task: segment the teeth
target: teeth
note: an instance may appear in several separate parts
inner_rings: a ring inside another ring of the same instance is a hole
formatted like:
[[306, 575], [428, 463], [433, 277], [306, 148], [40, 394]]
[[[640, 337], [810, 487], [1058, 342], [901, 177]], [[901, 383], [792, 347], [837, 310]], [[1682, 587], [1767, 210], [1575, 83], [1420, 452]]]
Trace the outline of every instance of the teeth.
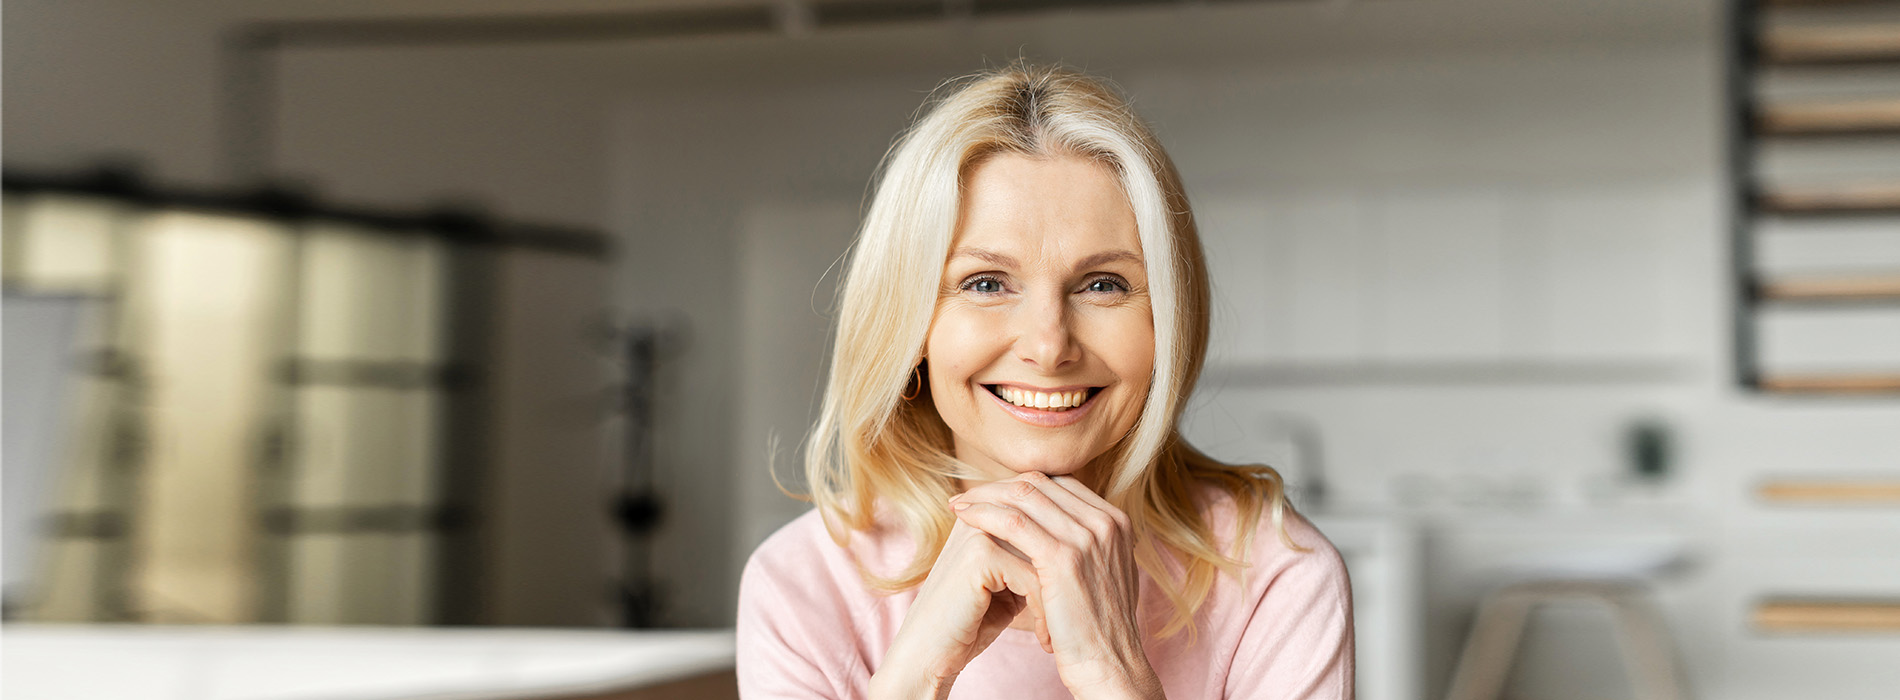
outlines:
[[1026, 391], [1009, 387], [997, 387], [996, 393], [1009, 402], [1019, 406], [1050, 410], [1065, 410], [1078, 406], [1087, 399], [1087, 390], [1051, 393]]

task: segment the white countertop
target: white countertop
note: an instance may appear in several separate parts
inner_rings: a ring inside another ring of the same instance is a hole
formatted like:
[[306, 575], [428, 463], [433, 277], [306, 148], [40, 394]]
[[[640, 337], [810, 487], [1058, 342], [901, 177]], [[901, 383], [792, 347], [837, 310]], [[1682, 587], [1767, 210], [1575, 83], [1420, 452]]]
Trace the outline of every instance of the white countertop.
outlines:
[[732, 630], [666, 630], [644, 631], [499, 628], [255, 627], [8, 624], [0, 627], [0, 696], [27, 700], [503, 700], [597, 693], [650, 686], [733, 668], [734, 638]]

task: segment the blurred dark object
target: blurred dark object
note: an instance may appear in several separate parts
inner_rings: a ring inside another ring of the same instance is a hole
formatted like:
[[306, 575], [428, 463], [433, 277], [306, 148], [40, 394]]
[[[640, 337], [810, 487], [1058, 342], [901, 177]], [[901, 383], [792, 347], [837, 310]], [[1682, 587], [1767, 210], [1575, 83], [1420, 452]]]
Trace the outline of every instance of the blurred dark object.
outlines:
[[1654, 418], [1645, 418], [1632, 423], [1626, 430], [1625, 443], [1630, 466], [1635, 476], [1645, 481], [1661, 481], [1669, 476], [1673, 460], [1673, 442], [1671, 430], [1662, 420]]
[[615, 501], [614, 511], [615, 519], [625, 535], [644, 535], [652, 533], [659, 525], [663, 511], [661, 500], [653, 492], [625, 493]]
[[632, 324], [615, 330], [610, 336], [621, 365], [622, 377], [616, 403], [624, 426], [621, 491], [611, 505], [613, 520], [618, 525], [624, 565], [617, 593], [621, 625], [630, 628], [654, 627], [659, 623], [663, 590], [652, 574], [652, 538], [664, 519], [665, 506], [654, 488], [655, 457], [654, 446], [656, 400], [663, 354], [678, 343], [679, 334], [657, 324]]

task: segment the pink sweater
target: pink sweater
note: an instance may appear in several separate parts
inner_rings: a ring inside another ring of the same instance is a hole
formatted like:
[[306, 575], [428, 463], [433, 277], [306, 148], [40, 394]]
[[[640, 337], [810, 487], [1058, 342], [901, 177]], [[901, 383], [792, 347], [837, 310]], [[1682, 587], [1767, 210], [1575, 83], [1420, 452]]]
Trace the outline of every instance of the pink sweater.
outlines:
[[[1145, 650], [1170, 700], [1237, 698], [1304, 698], [1349, 700], [1355, 692], [1351, 593], [1343, 561], [1328, 541], [1302, 517], [1287, 518], [1288, 534], [1311, 552], [1289, 550], [1274, 533], [1269, 518], [1261, 517], [1248, 557], [1245, 585], [1222, 574], [1196, 616], [1200, 638], [1190, 647], [1185, 630], [1166, 640], [1152, 636], [1160, 625], [1144, 624]], [[850, 558], [855, 554], [878, 572], [892, 573], [916, 551], [909, 538], [889, 524], [872, 533], [853, 532], [848, 551], [831, 542], [815, 509], [781, 528], [753, 553], [742, 575], [737, 617], [737, 674], [741, 696], [747, 700], [782, 698], [855, 700], [867, 697], [868, 683], [916, 595], [915, 589], [883, 597], [866, 589]], [[1008, 628], [955, 679], [950, 698], [1071, 698], [1057, 673], [1052, 655], [1043, 651], [1033, 632]], [[1224, 547], [1230, 541], [1235, 515], [1230, 498], [1212, 486], [1201, 488], [1203, 511]], [[1173, 611], [1145, 573], [1140, 580], [1144, 620]]]

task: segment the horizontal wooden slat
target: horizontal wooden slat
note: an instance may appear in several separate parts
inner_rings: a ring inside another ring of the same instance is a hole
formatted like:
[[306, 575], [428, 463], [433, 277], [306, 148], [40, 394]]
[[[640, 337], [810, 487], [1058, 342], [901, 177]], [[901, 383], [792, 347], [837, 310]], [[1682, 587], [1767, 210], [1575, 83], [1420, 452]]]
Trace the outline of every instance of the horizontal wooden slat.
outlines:
[[1756, 605], [1753, 616], [1753, 624], [1759, 629], [1781, 632], [1849, 632], [1882, 631], [1900, 632], [1900, 600], [1834, 600], [1790, 598], [1764, 600]]
[[1763, 299], [1781, 301], [1859, 301], [1900, 300], [1900, 274], [1894, 275], [1881, 275], [1799, 278], [1788, 278], [1765, 281], [1758, 285], [1758, 294]]
[[1869, 394], [1900, 393], [1900, 373], [1892, 374], [1846, 374], [1832, 375], [1810, 374], [1769, 374], [1758, 380], [1761, 390], [1780, 393], [1825, 394]]
[[1900, 24], [1861, 24], [1846, 26], [1807, 27], [1790, 27], [1773, 30], [1764, 34], [1760, 41], [1761, 60], [1774, 64], [1816, 64], [1900, 61]]
[[1900, 183], [1862, 183], [1824, 186], [1786, 186], [1769, 189], [1760, 193], [1757, 204], [1762, 211], [1778, 214], [1900, 214]]
[[1765, 482], [1758, 487], [1757, 494], [1761, 500], [1780, 505], [1900, 505], [1900, 480], [1781, 480]]
[[1765, 135], [1799, 136], [1846, 135], [1866, 135], [1900, 133], [1900, 99], [1885, 99], [1827, 103], [1802, 103], [1771, 105], [1764, 108], [1757, 118], [1757, 130]]

